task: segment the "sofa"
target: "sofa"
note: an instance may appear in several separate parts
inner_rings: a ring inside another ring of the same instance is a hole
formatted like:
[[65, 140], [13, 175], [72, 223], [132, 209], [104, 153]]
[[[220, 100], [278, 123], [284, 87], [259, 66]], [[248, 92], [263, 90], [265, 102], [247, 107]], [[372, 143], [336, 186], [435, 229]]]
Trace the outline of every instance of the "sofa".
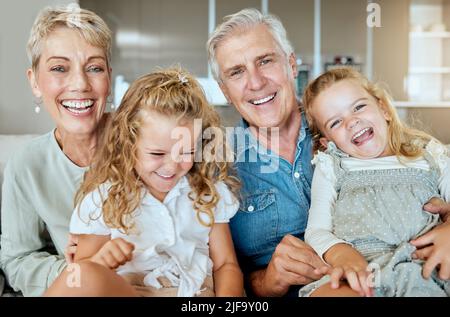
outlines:
[[[0, 216], [1, 214], [1, 186], [3, 182], [3, 171], [5, 167], [7, 161], [12, 153], [16, 150], [25, 145], [29, 141], [38, 135], [27, 134], [25, 135], [0, 135]], [[15, 295], [10, 288], [7, 287], [3, 273], [0, 269], [0, 296], [13, 296]], [[450, 144], [449, 146], [449, 153], [450, 151]], [[0, 220], [0, 227], [1, 225], [1, 218]]]
[[[22, 146], [26, 146], [26, 143], [36, 136], [31, 134], [27, 134], [25, 135], [0, 135], [0, 216], [1, 214], [1, 186], [3, 183], [3, 171], [5, 167], [7, 161], [12, 153]], [[14, 293], [6, 286], [6, 282], [3, 273], [0, 269], [0, 296], [14, 296]], [[0, 227], [1, 225], [1, 218], [0, 220]]]

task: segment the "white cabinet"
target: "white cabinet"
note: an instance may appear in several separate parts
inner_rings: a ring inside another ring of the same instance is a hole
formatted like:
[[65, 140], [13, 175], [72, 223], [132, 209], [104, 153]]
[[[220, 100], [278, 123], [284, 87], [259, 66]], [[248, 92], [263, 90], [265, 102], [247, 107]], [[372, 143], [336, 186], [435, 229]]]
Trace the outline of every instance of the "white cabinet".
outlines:
[[445, 107], [450, 107], [450, 59], [448, 56], [450, 53], [450, 15], [448, 11], [450, 4], [450, 0], [412, 0], [410, 7], [409, 62], [407, 87], [409, 102], [405, 104], [414, 107], [430, 106]]

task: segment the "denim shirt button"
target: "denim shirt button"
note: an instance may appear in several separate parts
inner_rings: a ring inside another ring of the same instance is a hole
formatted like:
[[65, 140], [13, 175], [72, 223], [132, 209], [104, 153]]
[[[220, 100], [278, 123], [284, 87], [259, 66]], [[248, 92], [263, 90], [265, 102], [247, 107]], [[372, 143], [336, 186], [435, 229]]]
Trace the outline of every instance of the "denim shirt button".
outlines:
[[253, 212], [254, 210], [254, 206], [250, 205], [247, 209], [249, 212]]
[[294, 177], [298, 179], [300, 177], [300, 173], [296, 172], [294, 173]]

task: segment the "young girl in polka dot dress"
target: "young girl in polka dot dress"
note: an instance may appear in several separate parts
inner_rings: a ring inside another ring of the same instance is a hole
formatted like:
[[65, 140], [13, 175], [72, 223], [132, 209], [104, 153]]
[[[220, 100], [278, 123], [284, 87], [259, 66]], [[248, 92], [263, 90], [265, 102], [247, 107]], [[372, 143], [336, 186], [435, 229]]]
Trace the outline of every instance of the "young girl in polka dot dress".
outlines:
[[305, 236], [306, 242], [310, 244], [329, 266], [320, 271], [326, 275], [321, 279], [304, 287], [299, 296], [450, 296], [450, 282], [438, 278], [448, 273], [427, 270], [423, 270], [423, 261], [414, 258], [415, 247], [409, 242], [425, 233], [440, 223], [439, 215], [424, 211], [422, 206], [435, 197], [440, 197], [448, 202], [450, 198], [450, 159], [447, 155], [445, 147], [426, 133], [406, 127], [399, 119], [387, 93], [377, 85], [370, 82], [356, 71], [345, 68], [330, 71], [319, 77], [307, 87], [303, 99], [307, 117], [315, 139], [314, 146], [318, 151], [313, 161], [315, 168], [312, 186], [312, 202]]

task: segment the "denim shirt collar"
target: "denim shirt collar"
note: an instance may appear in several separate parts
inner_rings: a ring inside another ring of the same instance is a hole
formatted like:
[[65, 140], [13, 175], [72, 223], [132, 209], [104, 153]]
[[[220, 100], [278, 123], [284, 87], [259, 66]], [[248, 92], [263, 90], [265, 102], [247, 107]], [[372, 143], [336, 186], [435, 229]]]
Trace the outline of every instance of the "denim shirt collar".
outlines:
[[[248, 122], [242, 118], [237, 126], [238, 129], [235, 132], [235, 138], [239, 138], [241, 140], [245, 140], [245, 142], [235, 142], [236, 146], [236, 159], [239, 159], [240, 156], [251, 149], [253, 149], [257, 152], [262, 155], [267, 155], [273, 153], [269, 150], [265, 150], [263, 145], [259, 143], [255, 136], [250, 131]], [[301, 110], [301, 125], [297, 142], [297, 149], [301, 148], [301, 144], [304, 140], [306, 136], [309, 129], [305, 114]]]

